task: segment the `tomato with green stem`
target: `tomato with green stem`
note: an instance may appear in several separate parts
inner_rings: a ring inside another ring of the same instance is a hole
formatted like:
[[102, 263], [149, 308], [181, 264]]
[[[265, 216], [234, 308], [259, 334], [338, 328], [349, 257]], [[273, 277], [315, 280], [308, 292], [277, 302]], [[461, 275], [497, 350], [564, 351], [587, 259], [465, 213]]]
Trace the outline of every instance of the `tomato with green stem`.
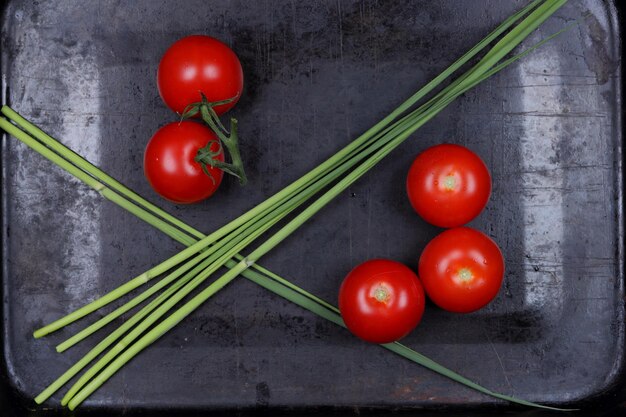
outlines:
[[496, 243], [486, 235], [474, 229], [466, 227], [460, 227], [447, 230], [437, 236], [426, 245], [419, 260], [418, 272], [427, 295], [438, 306], [448, 311], [460, 313], [469, 313], [484, 307], [494, 299], [498, 293], [502, 283], [504, 274], [504, 259], [500, 250]]
[[407, 178], [406, 187], [410, 202], [414, 209], [423, 219], [432, 224], [441, 227], [456, 227], [466, 224], [480, 214], [486, 205], [491, 193], [491, 178], [485, 163], [474, 152], [463, 146], [452, 144], [440, 144], [429, 148], [419, 154], [411, 165]]
[[211, 129], [216, 134], [220, 144], [226, 148], [230, 155], [231, 162], [227, 163], [222, 161], [217, 161], [212, 158], [212, 151], [210, 147], [201, 148], [197, 152], [195, 160], [205, 166], [211, 166], [219, 168], [224, 172], [237, 177], [242, 186], [247, 183], [247, 178], [242, 161], [238, 144], [238, 121], [234, 118], [230, 118], [230, 133], [221, 122], [214, 108], [224, 103], [228, 103], [231, 100], [226, 100], [219, 102], [209, 102], [205, 95], [201, 93], [201, 102], [190, 104], [182, 114], [183, 120], [192, 117], [199, 113], [202, 119]]
[[149, 141], [144, 154], [144, 172], [147, 179], [154, 190], [163, 197], [175, 203], [188, 204], [198, 202], [212, 196], [218, 188], [223, 178], [223, 171], [217, 167], [196, 161], [198, 149], [205, 149], [207, 158], [213, 158], [214, 166], [224, 162], [224, 155], [219, 142], [213, 131], [199, 123], [192, 121], [183, 121], [168, 124], [160, 128]]
[[363, 263], [354, 268], [346, 277], [342, 283], [339, 294], [339, 308], [343, 319], [347, 327], [353, 334], [362, 339], [374, 343], [391, 343], [404, 337], [418, 325], [424, 312], [425, 302], [424, 291], [416, 274], [404, 264], [394, 261], [383, 259], [374, 259]]
[[157, 79], [158, 90], [161, 97], [167, 106], [175, 112], [183, 114], [188, 105], [201, 101], [201, 94], [205, 95], [209, 102], [218, 102], [228, 100], [228, 102], [215, 106], [215, 111], [219, 116], [232, 108], [237, 102], [242, 93], [244, 80], [241, 64], [237, 56], [227, 45], [216, 39], [205, 35], [192, 35], [180, 39], [169, 47], [163, 56], [158, 66]]

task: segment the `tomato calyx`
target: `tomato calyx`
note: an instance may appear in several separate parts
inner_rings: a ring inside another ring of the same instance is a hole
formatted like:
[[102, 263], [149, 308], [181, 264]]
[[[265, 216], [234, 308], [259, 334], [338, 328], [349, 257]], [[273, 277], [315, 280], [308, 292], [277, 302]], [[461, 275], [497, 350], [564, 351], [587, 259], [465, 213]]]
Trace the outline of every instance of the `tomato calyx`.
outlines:
[[[218, 137], [219, 141], [219, 147], [216, 152], [212, 147], [213, 143], [209, 143], [204, 147], [199, 149], [194, 160], [200, 164], [205, 174], [213, 179], [207, 167], [208, 166], [220, 169], [225, 172], [238, 178], [241, 186], [247, 184], [247, 177], [243, 165], [238, 144], [238, 121], [234, 118], [230, 118], [230, 132], [225, 128], [214, 109], [214, 107], [222, 105], [234, 101], [237, 97], [210, 103], [204, 94], [200, 92], [201, 96], [201, 101], [188, 105], [181, 116], [182, 119], [187, 119], [195, 116], [199, 114], [204, 122], [211, 128]], [[230, 156], [231, 162], [225, 162], [214, 159], [215, 156], [221, 152], [225, 147]]]
[[[216, 140], [210, 142], [204, 147], [199, 149], [196, 155], [193, 160], [199, 163], [203, 171], [211, 180], [215, 185], [216, 181], [215, 179], [207, 167], [207, 166], [211, 166], [220, 169], [225, 172], [228, 172], [223, 165], [230, 165], [216, 159], [215, 158], [223, 152], [223, 148], [221, 142]], [[215, 150], [211, 149], [213, 144], [217, 144], [217, 148]]]

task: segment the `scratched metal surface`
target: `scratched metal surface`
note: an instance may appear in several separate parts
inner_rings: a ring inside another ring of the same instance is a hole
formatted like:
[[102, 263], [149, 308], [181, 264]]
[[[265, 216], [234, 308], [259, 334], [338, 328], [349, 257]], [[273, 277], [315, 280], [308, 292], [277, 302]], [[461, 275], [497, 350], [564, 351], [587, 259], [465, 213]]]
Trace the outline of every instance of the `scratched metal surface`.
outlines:
[[[89, 2], [7, 2], [2, 19], [2, 70], [5, 99], [26, 116], [126, 184], [203, 231], [211, 231], [307, 171], [380, 118], [477, 41], [524, 2], [461, 1], [217, 2]], [[621, 195], [622, 163], [619, 31], [615, 9], [603, 1], [585, 0], [565, 5], [526, 45], [585, 15], [577, 27], [462, 97], [266, 258], [262, 264], [325, 299], [336, 303], [338, 284], [354, 264], [372, 257], [393, 258], [415, 267], [422, 247], [439, 232], [413, 214], [403, 191], [404, 176], [414, 156], [425, 147], [443, 141], [465, 144], [482, 156], [492, 171], [495, 187], [487, 209], [472, 225], [496, 239], [505, 254], [507, 269], [504, 286], [497, 299], [482, 312], [454, 316], [428, 305], [422, 325], [405, 340], [406, 344], [487, 387], [533, 401], [560, 405], [611, 394], [622, 376], [624, 346]], [[359, 342], [346, 332], [240, 278], [128, 365], [83, 405], [91, 410], [278, 408], [292, 407], [425, 408], [505, 405], [460, 386], [374, 346]], [[92, 318], [42, 339], [32, 340], [32, 330], [93, 299], [179, 250], [180, 246], [103, 199], [11, 138], [2, 141], [4, 398], [10, 398], [18, 409], [35, 408], [30, 399], [90, 348], [103, 333], [61, 355], [53, 347]], [[235, 110], [251, 182], [244, 191], [227, 179], [214, 199], [192, 207], [176, 206], [158, 199], [142, 176], [143, 146], [159, 126], [176, 118], [160, 102], [155, 83], [156, 66], [162, 53], [177, 37], [204, 32], [228, 42], [242, 59], [247, 90]], [[60, 392], [45, 407], [58, 411]]]

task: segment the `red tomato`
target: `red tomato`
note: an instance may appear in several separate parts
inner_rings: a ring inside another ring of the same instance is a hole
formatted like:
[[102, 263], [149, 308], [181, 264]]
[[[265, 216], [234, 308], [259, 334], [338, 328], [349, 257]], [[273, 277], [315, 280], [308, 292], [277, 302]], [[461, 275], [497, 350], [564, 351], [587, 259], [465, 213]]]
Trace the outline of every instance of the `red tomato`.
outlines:
[[168, 107], [180, 115], [189, 104], [201, 101], [200, 93], [204, 93], [210, 102], [214, 102], [234, 98], [232, 102], [214, 108], [217, 114], [222, 114], [234, 106], [238, 100], [243, 90], [243, 72], [239, 59], [229, 47], [218, 40], [208, 36], [200, 35], [193, 35], [181, 39], [176, 42], [166, 51], [159, 64], [157, 75], [157, 83], [160, 96]]
[[420, 321], [424, 311], [425, 301], [424, 291], [416, 274], [406, 266], [395, 261], [380, 259], [375, 259], [363, 263], [354, 268], [346, 277], [341, 286], [339, 294], [339, 307], [346, 326], [355, 335], [364, 340], [375, 343], [388, 343], [401, 339], [417, 326]]
[[207, 167], [212, 179], [203, 171], [200, 164], [194, 161], [198, 150], [213, 140], [212, 151], [220, 149], [220, 153], [213, 158], [224, 162], [224, 155], [220, 148], [215, 135], [209, 128], [192, 121], [183, 121], [168, 124], [162, 127], [156, 132], [147, 145], [144, 156], [144, 172], [147, 179], [155, 191], [165, 198], [176, 203], [194, 203], [202, 200], [212, 195], [220, 185], [223, 175], [223, 170], [211, 167]]
[[412, 164], [409, 171], [406, 184], [408, 196], [412, 206], [423, 219], [432, 224], [441, 227], [453, 227], [460, 226], [474, 219], [485, 208], [491, 192], [491, 177], [485, 164], [476, 154], [463, 146], [451, 144], [441, 144], [429, 148], [418, 155]]
[[504, 260], [500, 250], [494, 241], [479, 231], [466, 227], [460, 227], [447, 230], [437, 236], [429, 242], [423, 251], [419, 261], [419, 273], [426, 293], [432, 301], [440, 307], [451, 312], [468, 313], [482, 308], [495, 298], [501, 286], [504, 273]]

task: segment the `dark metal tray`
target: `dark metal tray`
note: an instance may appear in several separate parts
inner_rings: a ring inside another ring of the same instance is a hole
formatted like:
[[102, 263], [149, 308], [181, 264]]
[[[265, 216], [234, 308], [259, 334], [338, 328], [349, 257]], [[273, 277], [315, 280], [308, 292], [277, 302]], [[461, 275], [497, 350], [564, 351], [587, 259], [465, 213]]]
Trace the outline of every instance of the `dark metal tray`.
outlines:
[[[298, 177], [363, 131], [461, 54], [525, 2], [477, 1], [245, 2], [187, 1], [102, 2], [93, 1], [7, 2], [2, 17], [2, 72], [4, 101], [132, 188], [203, 231], [213, 230]], [[263, 260], [262, 264], [333, 303], [342, 277], [357, 263], [371, 257], [393, 258], [415, 267], [422, 248], [439, 230], [424, 223], [412, 211], [404, 193], [404, 177], [414, 156], [425, 147], [443, 141], [466, 144], [482, 156], [492, 171], [495, 190], [486, 211], [472, 224], [500, 243], [508, 265], [502, 293], [487, 309], [470, 315], [452, 315], [428, 305], [422, 325], [405, 340], [408, 345], [491, 389], [541, 403], [587, 407], [601, 413], [624, 413], [624, 347], [624, 309], [620, 31], [617, 11], [610, 1], [571, 1], [528, 42], [550, 34], [572, 19], [582, 19], [578, 26], [458, 100], [296, 234]], [[120, 372], [81, 407], [94, 412], [255, 410], [292, 411], [398, 410], [529, 411], [487, 398], [369, 344], [241, 278], [234, 282]], [[31, 399], [84, 353], [102, 333], [61, 355], [53, 347], [93, 317], [38, 341], [31, 331], [98, 296], [181, 249], [171, 240], [105, 200], [11, 138], [3, 137], [2, 148], [2, 367], [0, 409], [2, 416], [59, 412], [59, 393], [40, 408]], [[165, 48], [178, 38], [191, 33], [207, 33], [230, 43], [243, 62], [247, 88], [234, 114], [240, 121], [240, 135], [251, 182], [245, 190], [228, 178], [215, 198], [195, 206], [175, 206], [158, 199], [142, 176], [142, 154], [148, 139], [159, 126], [176, 119], [160, 101], [155, 84], [156, 66]]]

